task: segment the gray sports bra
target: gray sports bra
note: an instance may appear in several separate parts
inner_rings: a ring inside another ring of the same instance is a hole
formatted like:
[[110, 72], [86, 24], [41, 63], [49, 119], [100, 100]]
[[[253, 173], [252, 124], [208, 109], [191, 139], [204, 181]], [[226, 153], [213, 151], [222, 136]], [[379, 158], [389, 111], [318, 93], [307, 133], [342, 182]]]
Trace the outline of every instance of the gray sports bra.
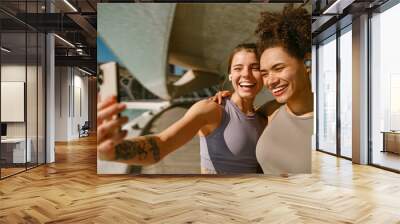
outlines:
[[201, 165], [202, 169], [208, 170], [212, 173], [224, 174], [235, 173], [256, 173], [259, 166], [256, 157], [256, 148], [257, 142], [264, 129], [265, 125], [266, 119], [259, 115], [248, 116], [243, 113], [231, 100], [227, 99], [224, 106], [220, 126], [207, 136], [200, 136], [200, 145]]

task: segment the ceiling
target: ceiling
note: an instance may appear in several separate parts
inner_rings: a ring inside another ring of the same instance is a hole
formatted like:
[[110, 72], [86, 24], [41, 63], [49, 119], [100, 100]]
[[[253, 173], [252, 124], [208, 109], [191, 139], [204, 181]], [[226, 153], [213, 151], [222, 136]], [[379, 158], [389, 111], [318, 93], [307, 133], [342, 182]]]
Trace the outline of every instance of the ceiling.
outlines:
[[[96, 6], [99, 1], [95, 0], [68, 0], [69, 6], [64, 0], [47, 0], [47, 5], [45, 0], [33, 1], [1, 0], [0, 5], [0, 18], [2, 34], [2, 45], [13, 51], [6, 54], [2, 51], [3, 60], [19, 61], [24, 60], [27, 52], [27, 59], [35, 57], [37, 49], [40, 51], [44, 44], [39, 44], [39, 49], [36, 48], [36, 35], [47, 32], [56, 34], [74, 45], [73, 47], [69, 44], [59, 38], [55, 37], [55, 43], [56, 65], [65, 66], [79, 66], [96, 74], [96, 39], [97, 17]], [[24, 33], [27, 32], [26, 39]]]
[[313, 10], [312, 14], [313, 18], [312, 25], [312, 30], [313, 44], [316, 44], [329, 37], [335, 33], [350, 24], [351, 24], [352, 20], [362, 14], [366, 14], [370, 11], [372, 12], [377, 8], [389, 1], [387, 0], [340, 0], [330, 0], [327, 5], [324, 0], [312, 0]]

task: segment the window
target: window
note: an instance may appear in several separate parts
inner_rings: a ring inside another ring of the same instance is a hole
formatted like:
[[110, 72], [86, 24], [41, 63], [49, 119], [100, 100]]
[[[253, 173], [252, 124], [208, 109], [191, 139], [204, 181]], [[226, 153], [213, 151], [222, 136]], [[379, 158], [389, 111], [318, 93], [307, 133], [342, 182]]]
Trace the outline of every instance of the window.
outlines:
[[339, 49], [340, 55], [340, 94], [339, 92], [340, 100], [340, 154], [345, 157], [352, 158], [352, 34], [351, 25], [350, 25], [341, 31], [341, 35], [339, 39], [340, 51]]
[[318, 57], [318, 67], [317, 80], [318, 90], [317, 94], [318, 120], [318, 131], [317, 148], [320, 150], [336, 154], [336, 75], [336, 35], [333, 35], [325, 41], [320, 44], [317, 51]]
[[400, 46], [398, 42], [400, 38], [400, 32], [396, 28], [400, 19], [400, 3], [379, 14], [374, 14], [371, 20], [371, 93], [370, 105], [371, 135], [372, 147], [371, 160], [372, 164], [378, 165], [397, 170], [400, 170], [400, 100], [400, 70], [398, 58], [398, 52], [400, 52]]

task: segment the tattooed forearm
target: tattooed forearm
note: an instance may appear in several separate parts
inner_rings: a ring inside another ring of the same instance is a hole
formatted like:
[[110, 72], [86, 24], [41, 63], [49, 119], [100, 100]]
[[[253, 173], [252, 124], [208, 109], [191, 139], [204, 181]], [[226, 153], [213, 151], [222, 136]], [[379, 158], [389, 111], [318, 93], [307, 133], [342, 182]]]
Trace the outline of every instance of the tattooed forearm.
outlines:
[[154, 138], [149, 138], [149, 139], [148, 143], [149, 142], [151, 146], [150, 150], [151, 149], [153, 156], [153, 157], [155, 161], [159, 161], [160, 159], [160, 150]]
[[148, 159], [148, 155], [151, 153], [153, 157], [154, 161], [156, 161], [156, 162], [160, 160], [160, 150], [158, 146], [154, 137], [155, 136], [147, 136], [142, 138], [133, 140], [125, 140], [121, 143], [115, 147], [115, 159], [118, 160], [126, 160], [137, 159], [141, 161], [144, 160]]
[[136, 157], [138, 157], [141, 161], [141, 159], [145, 159], [147, 156], [147, 151], [140, 147], [142, 146], [136, 142], [131, 141], [127, 140], [124, 140], [123, 142], [116, 146], [115, 153], [115, 159], [118, 160], [125, 160], [132, 159]]

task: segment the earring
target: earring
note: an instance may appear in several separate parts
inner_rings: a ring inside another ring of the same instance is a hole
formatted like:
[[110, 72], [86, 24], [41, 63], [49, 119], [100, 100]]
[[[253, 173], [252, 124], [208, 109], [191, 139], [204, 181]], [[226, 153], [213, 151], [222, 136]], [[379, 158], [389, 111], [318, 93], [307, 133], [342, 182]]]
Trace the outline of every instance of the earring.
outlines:
[[229, 81], [232, 81], [231, 75], [228, 76]]
[[307, 73], [310, 74], [311, 73], [311, 69], [312, 63], [311, 59], [305, 59], [304, 62], [304, 64], [306, 68]]
[[304, 63], [306, 67], [310, 68], [312, 64], [312, 63], [311, 59], [308, 59], [304, 60]]

